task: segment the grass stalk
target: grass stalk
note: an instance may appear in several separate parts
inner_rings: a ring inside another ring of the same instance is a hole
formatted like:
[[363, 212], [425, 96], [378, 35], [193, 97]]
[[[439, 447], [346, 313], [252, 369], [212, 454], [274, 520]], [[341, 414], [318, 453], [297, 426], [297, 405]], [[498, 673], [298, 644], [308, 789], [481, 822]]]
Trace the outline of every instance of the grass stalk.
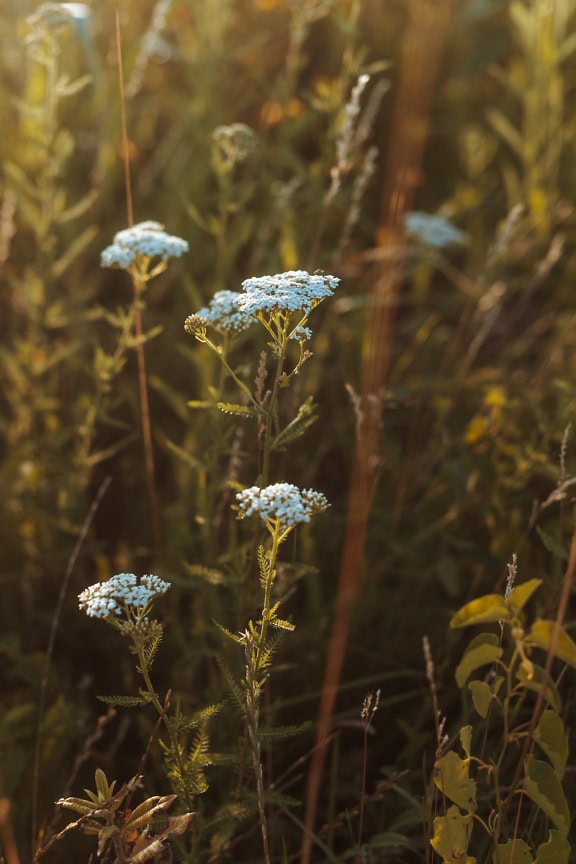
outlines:
[[[318, 718], [316, 746], [309, 771], [306, 798], [305, 831], [303, 837], [301, 864], [310, 864], [313, 832], [326, 754], [326, 748], [340, 680], [363, 563], [372, 495], [377, 472], [380, 429], [383, 412], [383, 397], [388, 379], [395, 326], [395, 312], [400, 286], [403, 240], [402, 221], [404, 213], [410, 209], [415, 190], [414, 179], [419, 173], [435, 87], [453, 0], [412, 0], [409, 21], [404, 39], [383, 195], [378, 243], [383, 255], [374, 277], [364, 338], [362, 386], [343, 552]], [[386, 252], [398, 251], [398, 256], [386, 256]]]

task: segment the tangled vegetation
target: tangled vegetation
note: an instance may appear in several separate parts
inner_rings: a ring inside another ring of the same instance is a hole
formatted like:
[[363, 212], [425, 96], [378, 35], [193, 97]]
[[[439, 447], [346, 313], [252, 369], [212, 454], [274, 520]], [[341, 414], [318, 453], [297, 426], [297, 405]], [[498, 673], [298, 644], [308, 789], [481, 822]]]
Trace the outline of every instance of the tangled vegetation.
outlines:
[[64, 3], [12, 0], [0, 8], [0, 322], [0, 587], [0, 862], [281, 862], [573, 864], [575, 674], [575, 412], [576, 132], [571, 107], [576, 91], [576, 0], [128, 0]]

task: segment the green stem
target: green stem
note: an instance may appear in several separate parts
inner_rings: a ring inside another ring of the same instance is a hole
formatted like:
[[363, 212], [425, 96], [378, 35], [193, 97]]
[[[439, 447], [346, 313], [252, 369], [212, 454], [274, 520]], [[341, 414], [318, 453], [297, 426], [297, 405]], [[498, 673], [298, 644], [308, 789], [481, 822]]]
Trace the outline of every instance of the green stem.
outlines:
[[[147, 694], [163, 722], [170, 738], [172, 752], [175, 757], [180, 777], [183, 784], [185, 774], [185, 768], [182, 757], [178, 740], [165, 709], [160, 702], [153, 686], [149, 673], [143, 643], [139, 640], [133, 640], [137, 655], [139, 664], [139, 670], [143, 677]], [[192, 802], [184, 789], [183, 795], [187, 808], [191, 808]]]
[[257, 403], [248, 387], [236, 374], [227, 361], [221, 348], [214, 344], [205, 334], [200, 341], [204, 342], [218, 357], [220, 361], [226, 369], [229, 374], [237, 385], [247, 397], [254, 408], [261, 412], [261, 406]]
[[264, 591], [264, 601], [261, 616], [261, 627], [257, 642], [254, 664], [255, 673], [258, 674], [260, 669], [260, 662], [266, 639], [270, 616], [271, 595], [271, 591], [275, 576], [275, 564], [281, 539], [279, 532], [280, 526], [277, 519], [273, 535], [273, 541], [271, 550], [267, 558], [267, 570]]
[[260, 481], [260, 485], [264, 487], [268, 485], [268, 481], [270, 468], [271, 444], [273, 428], [273, 424], [276, 417], [277, 404], [278, 400], [279, 383], [282, 375], [285, 357], [286, 345], [285, 333], [282, 333], [282, 338], [279, 345], [279, 352], [274, 381], [270, 400], [267, 407], [266, 420], [262, 450], [262, 468]]

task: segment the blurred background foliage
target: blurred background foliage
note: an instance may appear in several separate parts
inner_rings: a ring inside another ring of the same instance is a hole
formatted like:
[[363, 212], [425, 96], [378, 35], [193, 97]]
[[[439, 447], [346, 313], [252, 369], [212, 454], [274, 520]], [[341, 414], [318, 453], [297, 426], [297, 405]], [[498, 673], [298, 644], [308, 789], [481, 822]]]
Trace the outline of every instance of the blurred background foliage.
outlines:
[[[279, 719], [315, 720], [337, 574], [355, 426], [352, 392], [359, 388], [363, 313], [370, 288], [386, 151], [404, 26], [419, 2], [369, 0], [119, 0], [135, 219], [155, 219], [190, 243], [190, 252], [148, 288], [144, 321], [163, 549], [153, 550], [140, 429], [135, 353], [125, 324], [132, 297], [127, 274], [100, 269], [99, 254], [126, 221], [113, 3], [49, 4], [10, 0], [0, 9], [0, 322], [0, 590], [0, 794], [12, 802], [14, 828], [24, 851], [28, 845], [36, 742], [41, 776], [37, 816], [42, 827], [51, 821], [54, 800], [100, 765], [110, 777], [131, 777], [151, 731], [151, 718], [120, 710], [92, 745], [85, 745], [102, 710], [97, 693], [133, 691], [131, 666], [118, 651], [118, 636], [79, 614], [75, 597], [87, 584], [121, 570], [157, 573], [174, 584], [166, 605], [166, 639], [157, 661], [167, 683], [191, 711], [222, 698], [224, 691], [215, 656], [222, 646], [211, 621], [239, 627], [250, 601], [231, 550], [241, 537], [229, 509], [228, 478], [251, 484], [255, 475], [253, 429], [187, 402], [209, 399], [214, 361], [183, 332], [183, 321], [222, 288], [239, 290], [242, 278], [296, 268], [323, 269], [342, 278], [339, 293], [312, 319], [314, 355], [300, 381], [298, 397], [315, 394], [320, 417], [303, 442], [280, 456], [275, 478], [323, 490], [332, 504], [330, 512], [300, 534], [292, 554], [308, 567], [285, 566], [286, 608], [298, 626], [274, 688], [272, 712]], [[370, 741], [367, 837], [374, 861], [423, 859], [422, 804], [435, 745], [420, 643], [427, 633], [436, 659], [441, 705], [450, 718], [462, 710], [451, 678], [461, 639], [446, 631], [451, 612], [471, 597], [501, 586], [515, 550], [521, 579], [542, 578], [548, 617], [557, 603], [571, 522], [576, 363], [574, 114], [576, 38], [575, 0], [460, 0], [454, 10], [417, 196], [417, 209], [432, 218], [408, 221], [406, 274], [402, 285], [364, 577], [339, 701], [322, 836], [337, 856], [351, 846], [360, 779], [362, 737], [358, 719], [365, 692], [380, 685], [383, 694]], [[213, 722], [214, 744], [223, 751], [201, 802], [207, 826], [226, 798], [226, 743], [239, 733], [232, 708]], [[42, 719], [37, 712], [51, 629], [67, 566], [94, 497], [106, 477], [111, 479], [74, 566], [57, 624]], [[288, 742], [275, 753], [274, 775], [292, 770], [285, 791], [300, 799], [311, 733]], [[253, 381], [262, 344], [249, 335], [237, 342], [234, 361]], [[280, 831], [289, 849], [298, 849], [298, 829], [279, 810]], [[197, 860], [219, 860], [215, 826], [211, 842]], [[236, 846], [236, 860], [252, 860], [249, 840]]]

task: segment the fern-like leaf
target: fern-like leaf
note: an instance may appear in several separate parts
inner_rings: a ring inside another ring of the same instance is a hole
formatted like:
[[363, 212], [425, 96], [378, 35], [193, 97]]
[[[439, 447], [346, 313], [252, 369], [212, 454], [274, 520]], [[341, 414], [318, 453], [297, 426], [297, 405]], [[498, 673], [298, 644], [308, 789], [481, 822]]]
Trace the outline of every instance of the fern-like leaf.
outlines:
[[247, 418], [255, 416], [253, 410], [249, 407], [231, 403], [221, 402], [217, 402], [217, 408], [224, 413], [245, 417]]
[[122, 695], [104, 696], [100, 695], [97, 696], [98, 700], [111, 705], [132, 708], [140, 707], [149, 703], [151, 698], [143, 696], [134, 696]]
[[281, 450], [296, 440], [304, 435], [307, 430], [317, 419], [317, 412], [313, 397], [309, 397], [300, 407], [295, 418], [282, 429], [272, 442], [271, 450]]
[[243, 691], [238, 685], [227, 663], [221, 655], [217, 655], [216, 659], [233, 703], [238, 710], [243, 719], [245, 715], [245, 699]]

